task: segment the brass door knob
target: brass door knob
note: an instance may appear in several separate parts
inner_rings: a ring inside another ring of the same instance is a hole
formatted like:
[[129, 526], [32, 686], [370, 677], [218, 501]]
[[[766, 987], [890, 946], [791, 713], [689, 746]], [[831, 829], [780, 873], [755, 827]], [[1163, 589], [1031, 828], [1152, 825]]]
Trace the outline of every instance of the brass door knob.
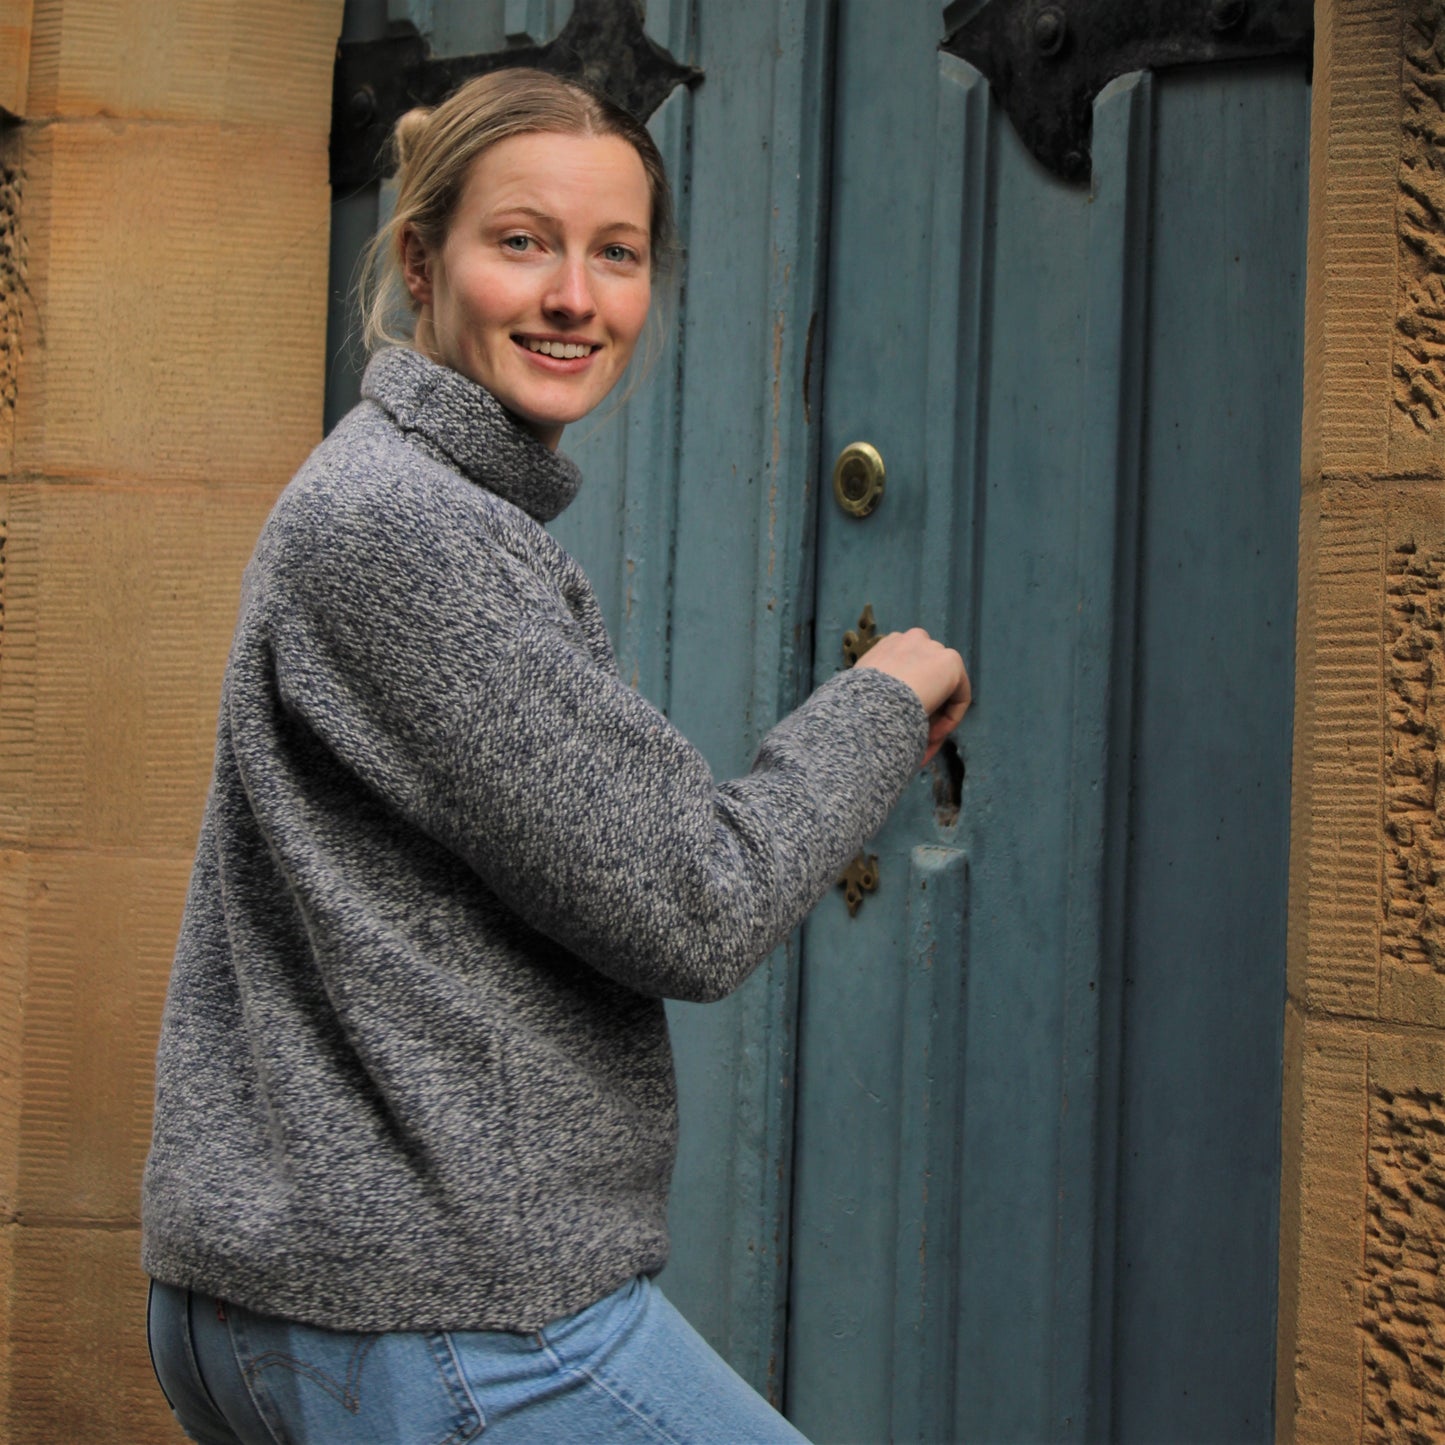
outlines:
[[848, 445], [839, 453], [833, 472], [834, 495], [840, 507], [851, 516], [860, 518], [868, 516], [877, 506], [883, 496], [886, 478], [886, 469], [880, 453], [869, 443], [860, 441]]

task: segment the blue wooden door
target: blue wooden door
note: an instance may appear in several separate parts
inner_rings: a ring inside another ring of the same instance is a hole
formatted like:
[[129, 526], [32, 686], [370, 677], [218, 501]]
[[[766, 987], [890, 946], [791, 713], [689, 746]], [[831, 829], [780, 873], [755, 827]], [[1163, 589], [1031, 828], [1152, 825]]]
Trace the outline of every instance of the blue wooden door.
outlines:
[[[556, 529], [597, 584], [626, 675], [700, 744], [720, 774], [741, 771], [770, 721], [843, 663], [841, 639], [870, 604], [882, 629], [920, 622], [961, 645], [978, 696], [954, 757], [920, 779], [877, 841], [878, 886], [851, 916], [840, 890], [732, 1000], [671, 1010], [684, 1128], [665, 1288], [712, 1341], [818, 1441], [1260, 1440], [1271, 1436], [1308, 98], [1302, 67], [1265, 64], [1122, 77], [1095, 102], [1091, 185], [1061, 183], [1031, 159], [978, 73], [942, 51], [943, 0], [650, 0], [648, 36], [705, 75], [667, 100], [651, 121], [679, 189], [688, 259], [661, 360], [632, 402], [567, 434], [588, 484]], [[569, 0], [352, 0], [347, 27], [359, 39], [408, 18], [449, 55], [545, 42], [568, 20]], [[876, 445], [888, 469], [884, 501], [866, 519], [845, 515], [830, 491], [833, 458], [858, 439]], [[337, 296], [379, 202], [374, 193], [337, 200]], [[338, 368], [333, 414], [353, 385]]]
[[918, 621], [966, 651], [977, 700], [959, 735], [959, 767], [919, 781], [875, 847], [879, 884], [853, 917], [836, 897], [806, 924], [802, 953], [787, 1375], [788, 1411], [817, 1440], [1265, 1440], [1271, 1438], [1308, 98], [1303, 66], [1209, 68], [1119, 79], [1095, 103], [1092, 184], [1062, 184], [1028, 155], [975, 70], [941, 51], [938, 8], [845, 0], [838, 6], [823, 417], [824, 461], [858, 438], [874, 444], [888, 468], [883, 503], [861, 520], [824, 498], [818, 529], [815, 680], [841, 666], [840, 640], [870, 604], [882, 630]]

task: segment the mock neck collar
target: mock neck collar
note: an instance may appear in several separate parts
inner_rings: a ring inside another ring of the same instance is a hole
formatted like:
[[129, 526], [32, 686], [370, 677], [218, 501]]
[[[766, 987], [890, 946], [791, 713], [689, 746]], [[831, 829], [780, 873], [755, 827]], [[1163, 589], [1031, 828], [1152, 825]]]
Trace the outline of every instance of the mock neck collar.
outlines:
[[548, 448], [480, 385], [408, 348], [396, 347], [379, 352], [369, 363], [362, 382], [362, 395], [383, 407], [403, 430], [415, 432], [439, 451], [466, 476], [545, 524], [559, 515], [574, 498], [581, 484], [581, 472], [569, 458]]

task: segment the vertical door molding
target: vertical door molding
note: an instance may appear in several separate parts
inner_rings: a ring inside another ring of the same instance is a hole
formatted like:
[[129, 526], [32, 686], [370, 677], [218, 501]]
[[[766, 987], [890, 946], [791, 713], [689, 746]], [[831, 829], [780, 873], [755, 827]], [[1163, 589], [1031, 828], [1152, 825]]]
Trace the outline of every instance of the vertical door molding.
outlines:
[[[722, 777], [746, 772], [761, 736], [806, 691], [811, 665], [812, 576], [828, 157], [828, 93], [832, 62], [832, 0], [729, 0], [698, 7], [696, 45], [684, 53], [707, 77], [694, 94], [689, 172], [680, 178], [689, 223], [684, 305], [669, 711]], [[779, 949], [740, 992], [716, 1005], [670, 1005], [681, 1101], [681, 1143], [671, 1219], [675, 1249], [663, 1283], [696, 1326], [754, 1386], [779, 1403], [785, 1358], [798, 951], [795, 937]]]
[[952, 1383], [957, 1363], [957, 1281], [959, 1154], [962, 1130], [963, 1018], [965, 1005], [968, 898], [967, 857], [959, 848], [922, 844], [911, 851], [909, 872], [907, 942], [904, 960], [902, 1062], [897, 1114], [899, 1131], [898, 1220], [894, 1269], [891, 1441], [920, 1443], [956, 1439]]
[[1076, 563], [1078, 606], [1071, 695], [1072, 718], [1062, 964], [1060, 1100], [1058, 1110], [1058, 1241], [1053, 1287], [1053, 1428], [1058, 1439], [1109, 1439], [1114, 1216], [1128, 833], [1128, 803], [1134, 671], [1135, 588], [1147, 337], [1152, 81], [1146, 72], [1112, 81], [1095, 103], [1084, 380], [1082, 492], [1096, 503], [1079, 511]]

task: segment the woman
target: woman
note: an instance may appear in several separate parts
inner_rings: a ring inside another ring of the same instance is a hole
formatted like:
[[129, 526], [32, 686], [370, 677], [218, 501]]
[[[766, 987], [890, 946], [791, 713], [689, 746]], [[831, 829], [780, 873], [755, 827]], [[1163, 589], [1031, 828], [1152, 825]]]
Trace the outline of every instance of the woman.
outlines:
[[[969, 705], [962, 661], [919, 631], [888, 637], [769, 733], [747, 778], [717, 786], [696, 750], [618, 679], [598, 606], [580, 569], [542, 527], [572, 499], [581, 478], [556, 448], [564, 427], [598, 405], [626, 370], [647, 319], [652, 279], [671, 249], [669, 193], [660, 159], [644, 128], [583, 88], [534, 72], [511, 70], [471, 82], [434, 112], [403, 119], [397, 210], [375, 253], [405, 289], [414, 335], [374, 356], [359, 405], [318, 448], [279, 500], [248, 568], [223, 692], [215, 766], [163, 1024], [143, 1213], [153, 1355], [168, 1398], [194, 1439], [208, 1441], [594, 1441], [796, 1441], [801, 1438], [711, 1352], [650, 1283], [667, 1258], [666, 1197], [675, 1149], [675, 1090], [662, 999], [713, 1000], [733, 990], [815, 903]], [[384, 285], [369, 310], [371, 340], [384, 333], [390, 302]]]

